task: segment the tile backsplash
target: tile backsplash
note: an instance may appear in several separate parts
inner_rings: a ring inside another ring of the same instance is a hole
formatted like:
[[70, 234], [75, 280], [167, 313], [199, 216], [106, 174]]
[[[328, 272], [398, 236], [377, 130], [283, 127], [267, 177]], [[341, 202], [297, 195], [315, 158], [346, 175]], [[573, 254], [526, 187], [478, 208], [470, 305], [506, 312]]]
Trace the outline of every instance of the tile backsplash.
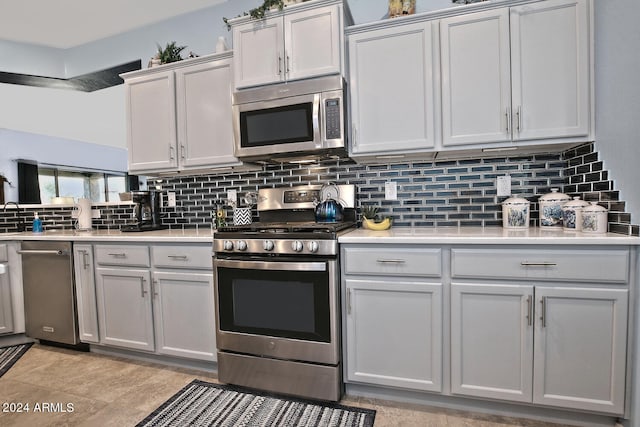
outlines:
[[[247, 192], [262, 188], [326, 183], [353, 184], [357, 187], [358, 206], [369, 205], [379, 206], [381, 215], [393, 217], [395, 227], [428, 226], [494, 226], [502, 224], [501, 202], [507, 198], [497, 196], [496, 177], [507, 174], [511, 177], [512, 193], [531, 201], [531, 226], [538, 225], [538, 197], [556, 187], [567, 194], [598, 202], [609, 209], [609, 231], [638, 236], [638, 225], [632, 225], [630, 215], [625, 212], [625, 204], [621, 199], [591, 142], [564, 152], [507, 157], [425, 162], [420, 161], [373, 165], [360, 165], [351, 160], [331, 160], [312, 165], [265, 165], [258, 171], [217, 175], [202, 175], [164, 178], [160, 181], [149, 181], [149, 185], [157, 185], [165, 192], [173, 190], [176, 194], [176, 207], [163, 207], [163, 223], [172, 228], [204, 226], [209, 228], [217, 204], [225, 202], [227, 190], [235, 189], [240, 199]], [[132, 222], [133, 205], [125, 202], [119, 205], [100, 206], [101, 218], [93, 221], [95, 228], [116, 228]], [[30, 209], [22, 213], [30, 230], [34, 210], [39, 212], [45, 228], [72, 228], [71, 207]], [[0, 230], [11, 231], [15, 229], [16, 212], [12, 208], [0, 213]], [[386, 181], [396, 181], [398, 200], [384, 200], [384, 189]]]

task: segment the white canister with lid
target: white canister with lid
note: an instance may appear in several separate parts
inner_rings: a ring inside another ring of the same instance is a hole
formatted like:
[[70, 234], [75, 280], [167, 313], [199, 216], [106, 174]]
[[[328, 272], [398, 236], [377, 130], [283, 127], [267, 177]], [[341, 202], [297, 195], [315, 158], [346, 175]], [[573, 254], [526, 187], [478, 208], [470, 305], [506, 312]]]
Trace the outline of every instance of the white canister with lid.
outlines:
[[545, 227], [560, 226], [563, 218], [562, 209], [562, 205], [571, 199], [567, 194], [560, 193], [558, 188], [551, 188], [551, 192], [540, 196], [538, 200], [539, 204], [539, 219], [541, 227]]
[[582, 217], [581, 224], [581, 231], [585, 233], [606, 233], [608, 230], [608, 210], [600, 205], [596, 202], [589, 202], [592, 204], [583, 208], [581, 213]]
[[530, 202], [523, 198], [515, 196], [511, 196], [502, 203], [503, 228], [512, 229], [525, 229], [529, 227], [530, 209]]
[[576, 195], [573, 199], [563, 204], [562, 208], [563, 216], [563, 229], [569, 231], [580, 231], [582, 223], [582, 209], [588, 205], [588, 203], [582, 200]]

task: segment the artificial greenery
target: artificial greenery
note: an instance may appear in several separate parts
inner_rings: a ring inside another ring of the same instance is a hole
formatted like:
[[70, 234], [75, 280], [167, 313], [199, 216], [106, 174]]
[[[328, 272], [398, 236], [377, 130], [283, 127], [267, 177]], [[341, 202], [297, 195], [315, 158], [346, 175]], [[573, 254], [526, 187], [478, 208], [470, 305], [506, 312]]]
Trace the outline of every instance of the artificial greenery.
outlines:
[[[264, 0], [263, 4], [255, 8], [249, 10], [249, 12], [244, 12], [243, 15], [244, 16], [250, 15], [249, 16], [254, 19], [263, 19], [267, 11], [274, 7], [278, 7], [278, 10], [282, 10], [285, 6], [284, 0]], [[229, 18], [223, 17], [223, 21], [226, 25], [228, 30], [230, 30], [231, 26], [228, 21]], [[302, 0], [302, 2], [309, 1], [307, 0]], [[242, 15], [238, 15], [238, 17]]]
[[364, 218], [370, 219], [374, 219], [377, 217], [378, 209], [380, 209], [376, 206], [370, 205], [365, 205], [361, 207], [361, 213]]
[[160, 61], [161, 64], [165, 64], [182, 60], [180, 53], [187, 47], [185, 46], [177, 46], [175, 41], [170, 42], [172, 43], [167, 43], [164, 49], [157, 43], [158, 51], [156, 56]]

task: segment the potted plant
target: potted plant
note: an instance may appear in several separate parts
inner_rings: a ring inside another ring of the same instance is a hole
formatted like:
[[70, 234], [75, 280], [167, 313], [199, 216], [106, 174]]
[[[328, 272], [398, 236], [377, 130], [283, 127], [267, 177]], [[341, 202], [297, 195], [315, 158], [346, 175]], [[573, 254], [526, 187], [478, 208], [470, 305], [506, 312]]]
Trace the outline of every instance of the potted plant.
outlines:
[[[276, 8], [281, 11], [286, 5], [295, 3], [309, 1], [307, 0], [264, 0], [262, 5], [252, 9], [250, 9], [248, 13], [246, 12], [243, 13], [244, 16], [248, 15], [254, 19], [263, 19], [267, 11]], [[226, 25], [229, 31], [231, 27], [228, 22], [228, 18], [223, 17], [223, 21]]]
[[165, 64], [179, 61], [183, 59], [180, 54], [187, 46], [177, 46], [176, 41], [171, 42], [166, 44], [165, 48], [162, 48], [158, 43], [157, 45], [158, 51], [154, 59], [158, 59], [160, 64]]

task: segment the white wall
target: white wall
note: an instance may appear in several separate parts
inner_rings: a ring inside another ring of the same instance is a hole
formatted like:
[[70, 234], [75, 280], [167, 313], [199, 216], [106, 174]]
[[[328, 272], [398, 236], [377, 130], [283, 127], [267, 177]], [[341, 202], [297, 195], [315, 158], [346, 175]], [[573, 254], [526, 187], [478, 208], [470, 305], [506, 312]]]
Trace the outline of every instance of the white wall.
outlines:
[[596, 62], [596, 148], [600, 153], [605, 165], [621, 194], [621, 199], [626, 201], [627, 211], [632, 214], [632, 223], [640, 223], [640, 192], [638, 188], [640, 181], [640, 168], [638, 163], [640, 159], [640, 56], [637, 51], [640, 44], [640, 27], [637, 22], [640, 17], [640, 2], [636, 0], [595, 1], [596, 18], [595, 25], [596, 48], [595, 52]]

